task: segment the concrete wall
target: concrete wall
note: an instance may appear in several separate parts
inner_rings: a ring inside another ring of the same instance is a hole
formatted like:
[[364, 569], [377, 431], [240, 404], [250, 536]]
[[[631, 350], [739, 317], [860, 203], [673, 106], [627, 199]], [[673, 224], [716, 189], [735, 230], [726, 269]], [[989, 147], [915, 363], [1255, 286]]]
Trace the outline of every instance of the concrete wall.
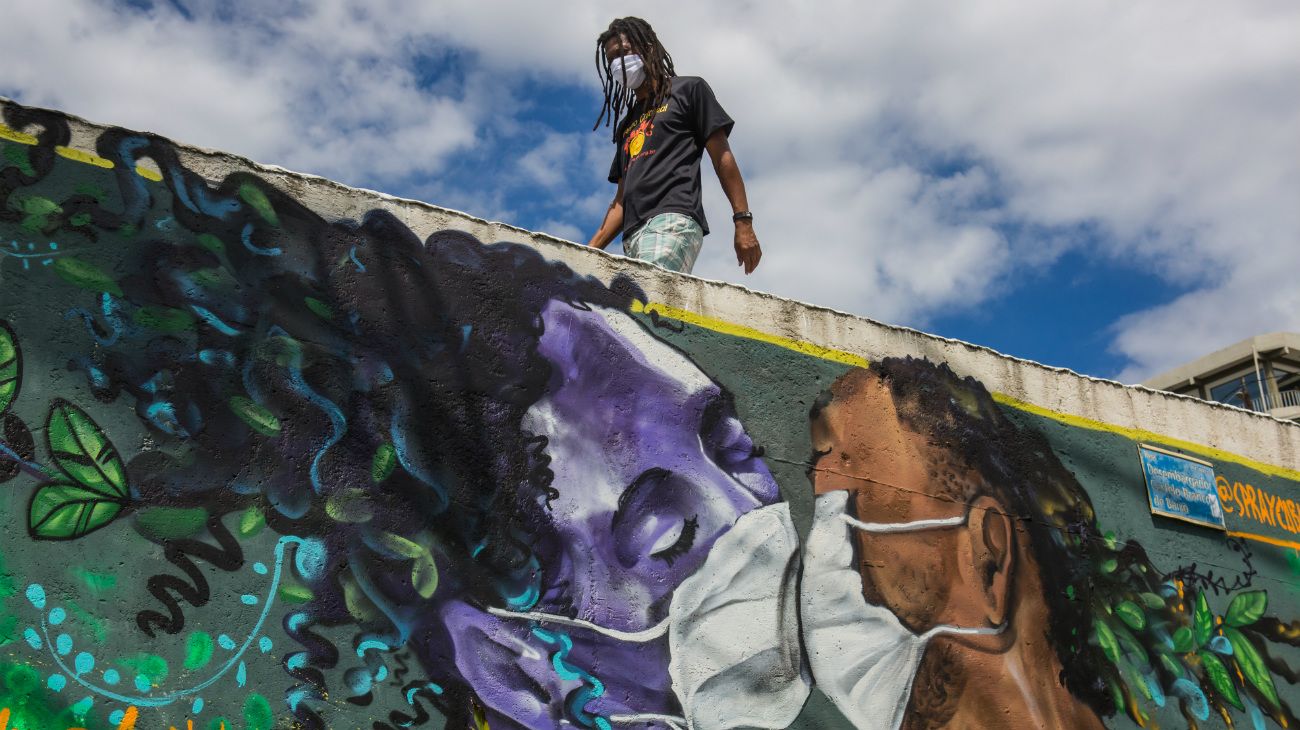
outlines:
[[[534, 233], [4, 101], [0, 151], [0, 561], [0, 728], [805, 727], [1071, 726], [1292, 726], [1297, 698], [1300, 428], [1259, 415], [1049, 369], [974, 346], [657, 269]], [[1223, 531], [1151, 514], [1137, 446], [1142, 443], [1209, 462], [1226, 522]]]

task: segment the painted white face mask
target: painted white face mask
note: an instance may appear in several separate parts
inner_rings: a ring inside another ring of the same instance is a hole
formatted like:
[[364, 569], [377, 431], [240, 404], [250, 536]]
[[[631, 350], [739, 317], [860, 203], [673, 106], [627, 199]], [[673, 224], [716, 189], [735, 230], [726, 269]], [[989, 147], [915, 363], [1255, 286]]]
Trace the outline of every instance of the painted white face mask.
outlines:
[[645, 70], [643, 61], [639, 55], [633, 54], [628, 54], [612, 60], [610, 67], [613, 79], [620, 84], [624, 83], [624, 74], [626, 74], [626, 88], [633, 90], [637, 89], [645, 81]]
[[939, 625], [919, 635], [908, 630], [888, 608], [868, 603], [863, 595], [862, 578], [854, 565], [851, 528], [876, 533], [905, 532], [956, 527], [966, 523], [966, 516], [893, 524], [860, 522], [846, 513], [849, 491], [833, 491], [816, 498], [814, 518], [804, 555], [804, 570], [801, 594], [801, 612], [804, 642], [817, 685], [859, 730], [896, 730], [900, 727], [925, 647], [932, 638], [942, 635], [990, 635], [1000, 633], [1005, 627], [973, 628]]
[[686, 717], [654, 714], [615, 715], [608, 718], [611, 724], [640, 726], [658, 723], [674, 730], [726, 730], [739, 727], [783, 729], [794, 721], [810, 691], [810, 678], [800, 650], [797, 611], [798, 539], [785, 502], [756, 509], [741, 516], [732, 528], [714, 543], [703, 565], [675, 590], [666, 620], [644, 631], [628, 632], [604, 628], [587, 621], [537, 612], [514, 612], [489, 607], [494, 615], [586, 629], [621, 641], [648, 642], [668, 634], [670, 653], [669, 676]]

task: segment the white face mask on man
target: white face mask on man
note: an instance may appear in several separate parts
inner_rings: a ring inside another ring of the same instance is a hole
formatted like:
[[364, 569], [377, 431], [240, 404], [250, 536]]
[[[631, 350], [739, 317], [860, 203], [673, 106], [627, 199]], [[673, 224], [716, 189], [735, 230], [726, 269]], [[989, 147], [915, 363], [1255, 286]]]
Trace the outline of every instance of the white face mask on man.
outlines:
[[622, 641], [637, 642], [653, 641], [668, 633], [670, 657], [669, 671], [673, 690], [684, 710], [684, 717], [650, 714], [613, 715], [607, 719], [613, 724], [641, 726], [657, 723], [678, 730], [726, 730], [739, 727], [782, 729], [794, 721], [810, 692], [810, 678], [800, 650], [797, 609], [798, 538], [785, 502], [750, 510], [714, 543], [704, 563], [674, 591], [666, 620], [636, 633], [609, 629], [583, 620], [537, 612], [514, 612], [492, 607], [487, 610], [497, 616], [584, 629]]
[[863, 594], [862, 577], [854, 565], [852, 529], [875, 533], [907, 532], [957, 527], [966, 523], [966, 516], [904, 523], [864, 523], [847, 514], [849, 491], [833, 491], [816, 498], [813, 521], [803, 559], [804, 566], [801, 593], [801, 613], [804, 643], [816, 685], [859, 730], [897, 730], [901, 725], [925, 647], [932, 638], [942, 635], [991, 635], [1000, 633], [1006, 626], [979, 628], [938, 625], [919, 635], [908, 630], [888, 608], [868, 603]]
[[645, 81], [645, 68], [642, 58], [635, 54], [628, 54], [613, 60], [610, 64], [610, 68], [613, 80], [618, 83], [623, 84], [629, 89], [636, 90]]

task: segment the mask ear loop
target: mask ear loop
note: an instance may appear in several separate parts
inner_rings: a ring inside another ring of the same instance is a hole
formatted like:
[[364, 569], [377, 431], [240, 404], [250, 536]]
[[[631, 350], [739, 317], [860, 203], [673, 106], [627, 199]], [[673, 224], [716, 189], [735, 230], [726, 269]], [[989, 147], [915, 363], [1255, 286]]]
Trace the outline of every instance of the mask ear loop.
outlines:
[[872, 523], [860, 521], [846, 514], [841, 514], [840, 518], [852, 527], [867, 532], [880, 534], [897, 533], [902, 533], [961, 526], [967, 522], [969, 513], [949, 518], [930, 519], [899, 523]]
[[666, 618], [657, 624], [641, 631], [624, 631], [608, 628], [588, 621], [548, 613], [529, 611], [512, 611], [490, 606], [486, 610], [494, 616], [583, 629], [591, 631], [621, 641], [632, 643], [645, 643], [662, 637], [667, 633], [670, 619]]
[[[964, 526], [968, 520], [969, 508], [964, 514], [948, 518], [929, 519], [898, 523], [877, 523], [863, 522], [843, 513], [838, 516], [852, 528], [875, 534], [905, 533]], [[1001, 634], [1007, 627], [1006, 621], [998, 625], [990, 627], [962, 627], [950, 625], [937, 625], [918, 636], [923, 641], [928, 641], [938, 635], [984, 636]]]
[[636, 714], [624, 714], [610, 715], [607, 719], [612, 723], [620, 725], [627, 725], [644, 724], [654, 722], [660, 722], [668, 726], [669, 730], [689, 730], [685, 718], [671, 715], [652, 713], [638, 713]]

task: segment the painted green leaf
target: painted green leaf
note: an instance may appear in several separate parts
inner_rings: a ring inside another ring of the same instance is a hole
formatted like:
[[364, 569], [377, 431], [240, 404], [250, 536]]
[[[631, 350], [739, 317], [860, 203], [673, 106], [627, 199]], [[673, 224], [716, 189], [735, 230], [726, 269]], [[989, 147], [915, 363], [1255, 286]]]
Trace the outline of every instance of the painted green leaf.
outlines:
[[73, 257], [64, 257], [56, 259], [52, 267], [57, 276], [73, 285], [97, 292], [104, 292], [117, 296], [122, 296], [122, 290], [114, 279], [96, 265], [81, 259]]
[[82, 568], [72, 569], [72, 573], [82, 581], [90, 591], [95, 596], [113, 589], [117, 583], [117, 577], [110, 573], [104, 572], [96, 572]]
[[29, 507], [29, 531], [34, 539], [65, 540], [78, 538], [104, 526], [113, 520], [123, 508], [122, 502], [90, 490], [78, 484], [56, 482], [43, 485], [33, 493]]
[[1224, 623], [1229, 626], [1238, 627], [1246, 626], [1255, 623], [1266, 612], [1268, 600], [1266, 592], [1261, 590], [1239, 593], [1232, 599], [1224, 616]]
[[1149, 684], [1138, 670], [1130, 665], [1124, 665], [1121, 669], [1124, 679], [1130, 688], [1136, 688], [1143, 698], [1149, 702], [1154, 700], [1153, 692]]
[[22, 370], [22, 359], [16, 335], [10, 325], [4, 320], [0, 320], [0, 413], [6, 411], [17, 396], [21, 384]]
[[1102, 573], [1107, 574], [1113, 573], [1118, 568], [1118, 561], [1112, 557], [1103, 561], [1099, 566]]
[[101, 204], [105, 202], [107, 198], [107, 193], [103, 188], [95, 184], [88, 182], [77, 183], [74, 189], [77, 193], [86, 195], [94, 199]]
[[49, 451], [60, 468], [76, 482], [108, 499], [124, 503], [128, 496], [128, 485], [123, 463], [117, 451], [99, 427], [83, 410], [68, 401], [57, 399], [52, 403], [46, 426], [46, 434]]
[[1160, 596], [1154, 593], [1144, 592], [1140, 596], [1144, 605], [1149, 608], [1155, 610], [1163, 609], [1166, 605], [1165, 600]]
[[359, 489], [347, 489], [331, 495], [326, 501], [325, 510], [328, 516], [338, 522], [353, 523], [361, 523], [369, 521], [373, 516], [373, 509], [366, 492]]
[[1233, 659], [1248, 682], [1252, 685], [1276, 708], [1279, 704], [1279, 698], [1271, 675], [1260, 654], [1249, 638], [1236, 628], [1226, 626], [1223, 630], [1225, 636], [1233, 647]]
[[243, 183], [238, 190], [239, 196], [255, 210], [269, 223], [275, 226], [279, 225], [278, 218], [274, 209], [267, 197], [260, 189], [251, 183]]
[[244, 704], [244, 730], [271, 730], [274, 720], [274, 716], [269, 703], [266, 698], [259, 694], [253, 693], [248, 696]]
[[280, 587], [278, 591], [278, 596], [282, 601], [292, 604], [300, 604], [305, 603], [311, 600], [313, 596], [312, 591], [302, 586], [286, 584]]
[[1115, 606], [1115, 612], [1131, 629], [1138, 630], [1143, 630], [1146, 626], [1146, 617], [1141, 607], [1131, 601], [1124, 601]]
[[1220, 659], [1214, 654], [1208, 651], [1203, 650], [1198, 653], [1211, 684], [1219, 695], [1221, 697], [1239, 710], [1244, 710], [1244, 706], [1241, 701], [1228, 670]]
[[22, 211], [28, 215], [35, 216], [44, 216], [61, 212], [61, 207], [53, 201], [47, 198], [36, 196], [31, 196], [22, 201]]
[[396, 464], [396, 451], [391, 443], [385, 442], [377, 448], [372, 461], [372, 469], [371, 473], [372, 479], [375, 483], [380, 483], [387, 479], [394, 471]]
[[1110, 627], [1116, 638], [1122, 654], [1126, 655], [1130, 662], [1144, 671], [1150, 667], [1150, 658], [1146, 649], [1142, 643], [1138, 641], [1124, 624], [1120, 623]]
[[1204, 646], [1209, 641], [1213, 628], [1213, 616], [1209, 608], [1207, 600], [1203, 591], [1198, 591], [1194, 611], [1194, 637], [1198, 647]]
[[23, 229], [32, 234], [40, 234], [49, 224], [49, 220], [47, 216], [41, 215], [26, 215], [21, 224]]
[[5, 146], [4, 151], [5, 159], [16, 167], [24, 174], [33, 178], [37, 174], [35, 170], [31, 165], [26, 145], [10, 144]]
[[323, 319], [327, 320], [332, 319], [333, 315], [332, 308], [322, 300], [312, 297], [306, 297], [304, 301], [308, 309]]
[[426, 553], [421, 557], [416, 559], [412, 567], [411, 578], [412, 584], [419, 595], [423, 598], [428, 599], [435, 593], [438, 583], [438, 571], [435, 563], [430, 554]]
[[1119, 662], [1121, 652], [1118, 643], [1112, 631], [1103, 620], [1094, 620], [1095, 635], [1098, 643], [1107, 658], [1113, 663]]
[[378, 535], [378, 540], [386, 549], [403, 557], [413, 559], [422, 557], [427, 555], [427, 551], [417, 543], [404, 537], [388, 532], [383, 532]]
[[378, 609], [370, 598], [358, 585], [354, 579], [348, 578], [341, 580], [345, 606], [349, 614], [361, 623], [366, 623], [381, 615]]
[[1196, 648], [1193, 639], [1193, 633], [1190, 627], [1183, 626], [1176, 630], [1172, 637], [1175, 652], [1184, 653], [1190, 652]]
[[84, 226], [90, 223], [92, 219], [91, 215], [85, 212], [81, 212], [73, 215], [68, 219], [72, 226]]
[[129, 669], [135, 673], [145, 677], [156, 686], [162, 684], [169, 675], [169, 666], [167, 661], [160, 656], [145, 652], [140, 652], [131, 656], [118, 659], [116, 663]]
[[184, 310], [169, 307], [149, 305], [136, 310], [132, 317], [133, 321], [140, 326], [166, 333], [176, 333], [188, 330], [193, 327], [196, 320], [193, 314]]
[[193, 536], [204, 528], [208, 515], [203, 508], [151, 507], [137, 514], [136, 523], [140, 530], [148, 536], [158, 539], [173, 539]]
[[1167, 653], [1162, 652], [1160, 655], [1161, 662], [1164, 667], [1175, 679], [1182, 678], [1185, 672], [1180, 662]]
[[210, 634], [202, 631], [196, 631], [191, 633], [187, 641], [186, 654], [183, 665], [186, 670], [194, 670], [202, 668], [211, 660], [214, 650], [214, 643]]
[[255, 431], [266, 436], [274, 436], [279, 433], [281, 426], [278, 418], [267, 409], [242, 396], [232, 396], [228, 402], [229, 408]]
[[256, 505], [252, 505], [245, 510], [241, 516], [238, 528], [239, 535], [246, 538], [253, 536], [259, 532], [265, 524], [265, 520], [260, 508]]
[[224, 243], [217, 237], [209, 233], [198, 234], [197, 240], [199, 245], [217, 255], [224, 253], [225, 249]]

